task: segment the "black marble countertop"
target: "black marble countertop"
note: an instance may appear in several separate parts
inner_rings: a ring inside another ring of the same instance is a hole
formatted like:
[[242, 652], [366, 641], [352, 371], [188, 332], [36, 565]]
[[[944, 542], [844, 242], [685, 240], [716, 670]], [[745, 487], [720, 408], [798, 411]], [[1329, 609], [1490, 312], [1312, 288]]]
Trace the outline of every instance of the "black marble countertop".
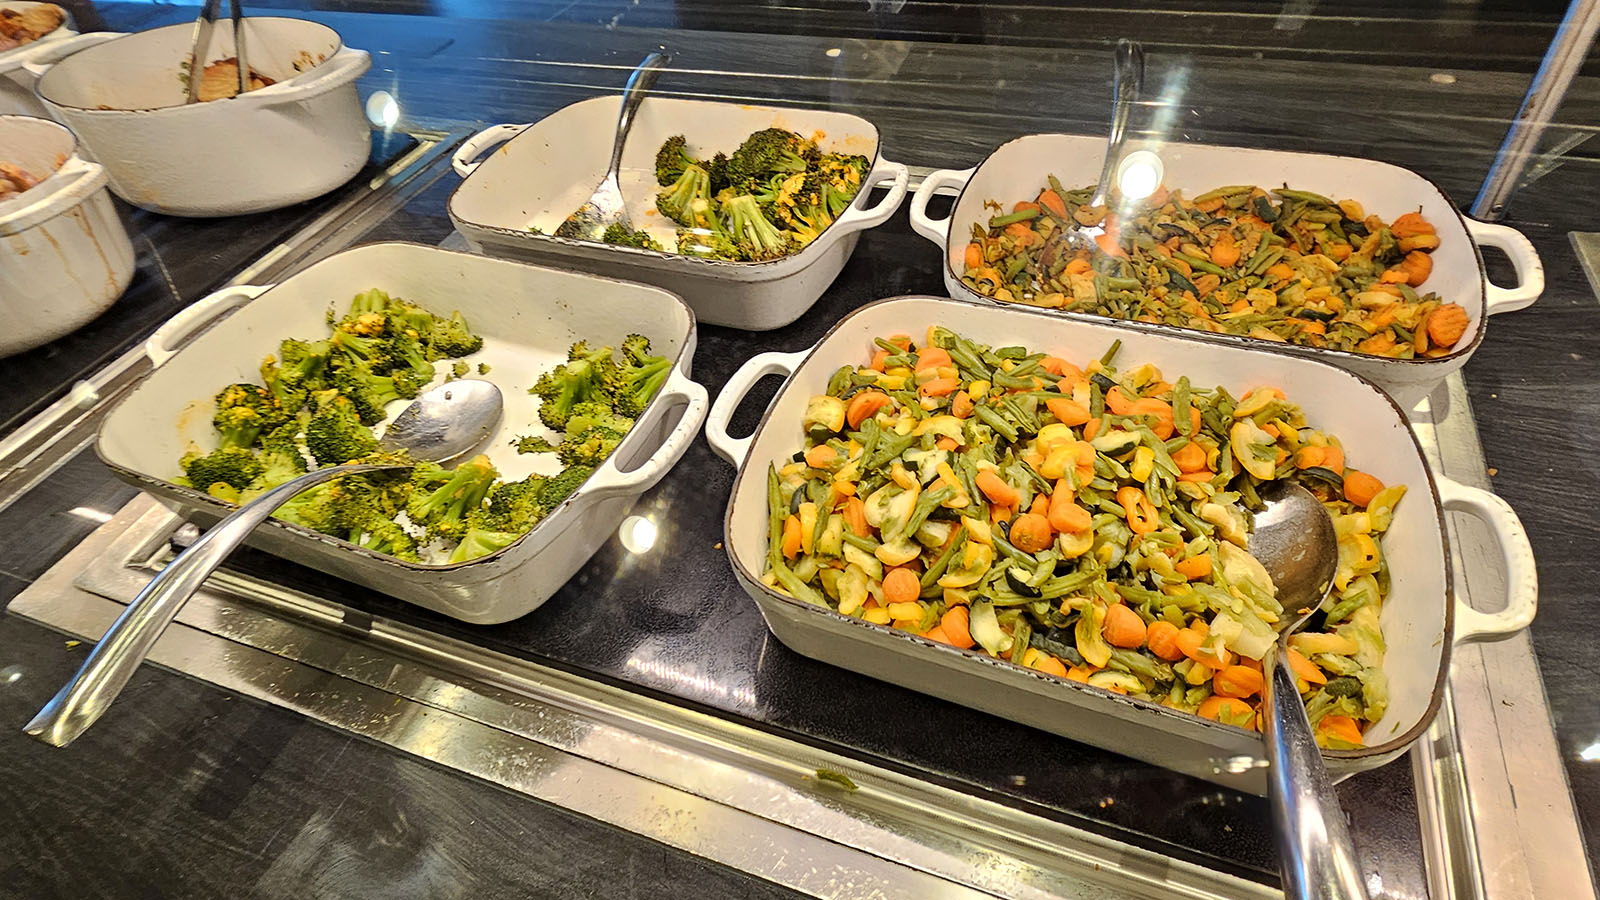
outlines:
[[[14, 828], [29, 832], [3, 883], [29, 886], [20, 896], [51, 896], [73, 886], [91, 835], [126, 834], [129, 809], [148, 826], [137, 838], [150, 888], [101, 871], [88, 895], [437, 896], [446, 883], [489, 896], [666, 896], [685, 875], [710, 896], [764, 896], [768, 886], [538, 804], [148, 667], [104, 721], [70, 749], [56, 752], [0, 729], [0, 752], [16, 762], [0, 778]], [[338, 26], [352, 45], [383, 50], [362, 87], [393, 91], [408, 121], [436, 126], [535, 119], [570, 101], [614, 90], [645, 49], [669, 42], [683, 71], [661, 81], [665, 91], [825, 104], [869, 114], [895, 158], [926, 167], [969, 166], [1007, 137], [1038, 130], [1097, 131], [1103, 121], [1104, 41], [1076, 41], [1055, 26], [1025, 39], [1016, 23], [977, 34], [931, 16], [941, 4], [920, 4], [915, 16], [832, 17], [764, 9], [740, 28], [790, 26], [788, 36], [721, 34], [714, 3], [654, 5], [518, 3], [519, 22], [494, 21], [495, 4], [477, 6], [483, 18], [363, 14], [356, 3], [314, 15]], [[1213, 797], [1182, 777], [1068, 743], [1075, 765], [1061, 766], [1062, 741], [874, 682], [871, 696], [852, 697], [858, 677], [804, 660], [772, 644], [755, 673], [720, 668], [696, 642], [717, 615], [721, 630], [761, 641], [766, 629], [731, 581], [684, 570], [674, 547], [720, 541], [720, 513], [710, 509], [667, 530], [654, 555], [634, 560], [613, 540], [563, 593], [532, 617], [495, 629], [469, 629], [363, 591], [341, 590], [341, 600], [823, 741], [851, 744], [868, 756], [900, 750], [906, 767], [1002, 794], [1022, 776], [1015, 799], [1137, 841], [1269, 879], [1273, 865], [1263, 803], [1224, 792], [1215, 807], [1150, 821], [1148, 797]], [[1535, 177], [1512, 204], [1512, 222], [1537, 244], [1550, 287], [1532, 310], [1496, 319], [1466, 374], [1496, 490], [1520, 512], [1539, 556], [1543, 607], [1533, 632], [1580, 813], [1600, 810], [1600, 780], [1583, 750], [1600, 739], [1600, 718], [1584, 688], [1596, 661], [1584, 638], [1600, 624], [1582, 563], [1600, 533], [1600, 517], [1571, 495], [1594, 482], [1593, 464], [1579, 445], [1600, 413], [1594, 364], [1600, 311], [1566, 234], [1600, 227], [1588, 200], [1599, 181], [1593, 149], [1581, 144]], [[1488, 9], [1479, 23], [1522, 15], [1505, 54], [1452, 65], [1440, 33], [1412, 60], [1367, 47], [1365, 58], [1324, 58], [1347, 37], [1311, 22], [1305, 41], [1283, 39], [1261, 58], [1160, 43], [1147, 82], [1170, 91], [1155, 108], [1181, 112], [1185, 139], [1379, 156], [1438, 180], [1463, 206], [1474, 191], [1527, 81], [1527, 52], [1547, 30], [1546, 15]], [[0, 516], [0, 597], [10, 598], [132, 494], [89, 457], [80, 457]], [[802, 349], [848, 309], [880, 296], [941, 291], [933, 248], [909, 232], [904, 215], [866, 236], [844, 275], [808, 318], [765, 338], [765, 349]], [[64, 680], [80, 653], [37, 627], [7, 617], [0, 626], [0, 707], [19, 725]], [[1390, 829], [1412, 805], [1410, 774], [1399, 763], [1349, 781], [1342, 793], [1359, 826]], [[874, 734], [873, 703], [934, 704], [978, 743], [951, 749], [932, 736]], [[695, 374], [714, 393], [749, 349], [748, 334], [704, 327]], [[585, 841], [637, 879], [594, 886], [595, 866], [516, 836], [557, 831]], [[613, 573], [640, 585], [701, 584], [701, 590], [649, 590], [634, 605], [584, 605], [586, 579]], [[198, 298], [231, 263], [162, 248], [164, 262], [189, 267], [170, 293], [177, 305]], [[1580, 77], [1551, 143], [1592, 133], [1600, 82]], [[435, 242], [447, 232], [441, 185], [409, 208], [423, 211], [388, 235]], [[732, 474], [700, 439], [678, 470], [697, 473], [693, 492], [724, 495]], [[144, 321], [88, 351], [46, 347], [79, 375], [137, 337]], [[103, 10], [115, 27], [136, 28], [185, 18], [184, 9], [112, 5]], [[640, 509], [683, 508], [687, 482], [669, 476]], [[1414, 822], [1409, 833], [1368, 834], [1393, 855], [1418, 854]], [[1341, 85], [1343, 122], [1331, 126], [1316, 100], [1330, 81]], [[373, 867], [357, 879], [318, 864], [344, 854]], [[326, 579], [275, 565], [275, 576], [327, 591]], [[1078, 74], [1096, 96], [1076, 99], [1053, 89]], [[1003, 762], [974, 768], [960, 757], [977, 754]], [[1099, 804], [1105, 796], [1136, 798], [1118, 808]], [[389, 852], [412, 866], [383, 866]], [[241, 569], [267, 565], [246, 553]], [[1050, 85], [1024, 71], [1054, 72]], [[1003, 54], [981, 40], [1013, 44]]]

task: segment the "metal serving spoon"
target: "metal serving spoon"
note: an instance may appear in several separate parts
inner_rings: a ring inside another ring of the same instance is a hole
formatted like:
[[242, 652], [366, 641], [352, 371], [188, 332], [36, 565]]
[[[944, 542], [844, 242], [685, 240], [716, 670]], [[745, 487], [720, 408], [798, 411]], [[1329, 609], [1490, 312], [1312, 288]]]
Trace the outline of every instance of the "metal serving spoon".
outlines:
[[[25, 732], [55, 746], [66, 746], [102, 716], [189, 597], [244, 539], [282, 504], [309, 487], [345, 474], [404, 468], [410, 466], [351, 464], [316, 469], [274, 488], [222, 519], [161, 571], [129, 605], [100, 640], [76, 675], [25, 727]], [[447, 383], [423, 393], [396, 417], [378, 444], [383, 450], [408, 452], [413, 459], [444, 464], [458, 460], [475, 450], [497, 431], [504, 401], [497, 386], [481, 380], [462, 380]]]
[[1256, 515], [1248, 549], [1272, 577], [1285, 612], [1278, 642], [1262, 661], [1265, 674], [1263, 725], [1274, 814], [1279, 839], [1280, 863], [1285, 897], [1295, 900], [1368, 900], [1343, 812], [1325, 768], [1289, 665], [1278, 664], [1288, 649], [1288, 638], [1303, 629], [1330, 591], [1338, 560], [1337, 538], [1331, 518], [1320, 501], [1298, 484], [1278, 481], [1261, 494], [1266, 508]]
[[555, 235], [566, 238], [599, 241], [609, 225], [617, 224], [632, 228], [619, 185], [619, 173], [624, 147], [636, 113], [662, 69], [671, 60], [667, 53], [655, 52], [646, 57], [633, 72], [625, 85], [614, 143], [607, 173], [588, 200], [556, 229]]

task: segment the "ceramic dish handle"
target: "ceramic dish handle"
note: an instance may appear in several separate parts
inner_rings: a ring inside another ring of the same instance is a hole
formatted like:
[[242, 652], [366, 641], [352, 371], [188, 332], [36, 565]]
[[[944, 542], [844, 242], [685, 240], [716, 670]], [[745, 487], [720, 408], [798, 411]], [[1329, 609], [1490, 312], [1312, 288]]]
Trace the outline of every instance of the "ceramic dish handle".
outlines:
[[478, 157], [491, 147], [509, 141], [531, 126], [529, 124], [498, 124], [487, 128], [470, 137], [459, 146], [452, 156], [452, 165], [458, 175], [464, 179], [470, 176], [480, 164]]
[[580, 489], [585, 499], [602, 499], [608, 497], [637, 495], [651, 488], [678, 462], [705, 420], [709, 400], [705, 388], [675, 368], [654, 402], [672, 406], [682, 402], [686, 407], [677, 423], [658, 449], [643, 463], [631, 471], [623, 472], [618, 468], [615, 454], [604, 463]]
[[1467, 229], [1476, 243], [1499, 249], [1509, 257], [1517, 273], [1518, 285], [1512, 288], [1502, 288], [1488, 283], [1486, 289], [1486, 311], [1488, 315], [1521, 310], [1532, 304], [1543, 293], [1545, 282], [1542, 263], [1532, 243], [1520, 232], [1508, 226], [1488, 223], [1466, 217]]
[[778, 374], [788, 378], [805, 358], [807, 352], [791, 353], [768, 352], [754, 356], [732, 375], [716, 399], [707, 418], [706, 431], [708, 441], [715, 452], [737, 468], [742, 465], [748, 453], [753, 437], [735, 438], [729, 435], [727, 429], [732, 417], [754, 385], [762, 378], [771, 374]]
[[20, 208], [10, 211], [0, 223], [0, 235], [18, 234], [58, 215], [67, 204], [76, 205], [107, 184], [109, 175], [101, 165], [73, 156], [39, 185], [29, 196], [37, 195], [37, 199]]
[[1493, 641], [1507, 638], [1527, 628], [1535, 618], [1538, 602], [1538, 586], [1534, 555], [1525, 531], [1514, 510], [1500, 497], [1489, 491], [1467, 486], [1446, 478], [1436, 476], [1435, 481], [1445, 510], [1465, 513], [1484, 523], [1501, 553], [1506, 578], [1507, 594], [1505, 607], [1493, 612], [1481, 612], [1458, 598], [1455, 613], [1454, 638], [1456, 643]]
[[178, 347], [196, 332], [264, 293], [270, 286], [237, 285], [216, 291], [182, 310], [157, 329], [145, 342], [145, 352], [155, 367], [160, 367], [178, 352]]
[[840, 216], [835, 225], [846, 233], [877, 227], [894, 214], [904, 200], [909, 182], [909, 171], [905, 165], [880, 158], [877, 164], [864, 180], [861, 195], [864, 200], [870, 189], [888, 182], [889, 188], [887, 196], [875, 205], [859, 207], [853, 205]]
[[241, 97], [265, 106], [270, 106], [300, 102], [325, 93], [356, 79], [371, 67], [371, 59], [367, 51], [345, 47], [315, 67], [290, 79], [248, 92]]
[[19, 67], [37, 79], [41, 77], [58, 62], [79, 51], [107, 41], [125, 36], [124, 32], [91, 32], [49, 42], [28, 53]]
[[935, 194], [945, 188], [963, 189], [976, 170], [938, 170], [929, 174], [913, 194], [909, 211], [910, 222], [915, 231], [937, 245], [943, 250], [947, 242], [950, 219], [934, 220], [927, 215], [928, 205]]

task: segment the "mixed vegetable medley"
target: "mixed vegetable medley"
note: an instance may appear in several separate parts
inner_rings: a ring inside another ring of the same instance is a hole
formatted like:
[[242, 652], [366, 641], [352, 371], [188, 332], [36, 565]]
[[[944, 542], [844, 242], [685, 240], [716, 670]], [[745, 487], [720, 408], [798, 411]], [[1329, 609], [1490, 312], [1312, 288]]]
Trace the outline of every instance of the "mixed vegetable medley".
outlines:
[[[450, 470], [381, 448], [371, 427], [385, 420], [389, 403], [415, 397], [442, 374], [445, 380], [464, 377], [473, 370], [463, 359], [484, 345], [458, 312], [444, 317], [375, 289], [356, 295], [343, 318], [329, 313], [329, 336], [314, 340], [287, 339], [260, 365], [262, 384], [230, 384], [215, 397], [218, 447], [208, 453], [192, 446], [182, 459], [183, 482], [229, 502], [243, 503], [315, 467], [354, 462], [395, 463], [411, 469], [349, 475], [309, 488], [279, 507], [276, 517], [409, 562], [460, 563], [492, 553], [512, 543], [570, 495], [616, 447], [669, 373], [670, 361], [650, 355], [646, 338], [631, 335], [624, 342], [620, 361], [610, 348], [575, 344], [566, 363], [542, 375], [530, 391], [542, 398], [540, 418], [559, 435], [556, 443], [540, 437], [519, 439], [519, 452], [556, 452], [564, 468], [557, 474], [504, 482], [488, 457], [480, 454]], [[476, 373], [486, 375], [490, 367], [480, 362]], [[452, 361], [441, 374], [435, 363]]]
[[1262, 485], [1295, 479], [1325, 502], [1339, 537], [1339, 567], [1330, 597], [1307, 631], [1292, 637], [1289, 657], [1321, 745], [1334, 748], [1361, 747], [1365, 726], [1382, 718], [1388, 701], [1379, 616], [1390, 581], [1379, 543], [1405, 490], [1347, 466], [1339, 439], [1315, 428], [1279, 389], [1262, 385], [1237, 398], [1221, 387], [1203, 388], [1144, 364], [1121, 371], [1113, 365], [1118, 345], [1083, 369], [1062, 358], [1017, 347], [990, 348], [933, 325], [920, 346], [904, 335], [876, 339], [869, 365], [839, 369], [803, 413], [804, 448], [768, 473], [769, 544], [764, 583], [799, 600], [1075, 681], [1245, 728], [1255, 728], [1263, 681], [1261, 658], [1274, 643], [1284, 612], [1269, 574], [1246, 548]]
[[1470, 319], [1463, 306], [1417, 290], [1428, 280], [1439, 239], [1435, 227], [1415, 211], [1387, 223], [1352, 200], [1335, 201], [1308, 191], [1240, 185], [1217, 188], [1190, 199], [1163, 187], [1119, 210], [1088, 206], [1094, 187], [1068, 191], [1053, 177], [1034, 200], [1016, 203], [1011, 212], [1002, 214], [998, 203], [986, 229], [977, 223], [964, 255], [962, 281], [974, 291], [996, 299], [1393, 358], [1437, 357], [1449, 353], [1466, 333]]
[[[674, 250], [682, 254], [737, 261], [766, 261], [796, 253], [813, 241], [852, 204], [871, 163], [865, 156], [823, 152], [814, 140], [775, 126], [753, 133], [730, 155], [718, 153], [708, 159], [695, 158], [682, 135], [669, 138], [657, 151], [655, 176], [662, 188], [657, 197], [657, 209], [678, 225]], [[613, 226], [605, 233], [605, 242], [663, 250], [647, 233]]]

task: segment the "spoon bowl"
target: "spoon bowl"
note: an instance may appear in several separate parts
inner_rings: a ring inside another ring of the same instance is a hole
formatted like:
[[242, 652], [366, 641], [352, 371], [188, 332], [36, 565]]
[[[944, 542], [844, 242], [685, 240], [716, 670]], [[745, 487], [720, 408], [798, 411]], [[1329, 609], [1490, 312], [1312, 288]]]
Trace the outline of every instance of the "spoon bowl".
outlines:
[[622, 154], [637, 111], [663, 68], [671, 59], [666, 53], [656, 52], [646, 57], [633, 72], [625, 85], [612, 153], [606, 175], [586, 202], [556, 229], [555, 236], [601, 242], [608, 226], [616, 224], [632, 229], [620, 189], [619, 176]]
[[[408, 463], [356, 464], [325, 467], [306, 473], [268, 491], [222, 519], [169, 564], [135, 598], [101, 638], [76, 675], [25, 727], [24, 732], [54, 746], [66, 746], [96, 721], [112, 703], [163, 632], [192, 595], [239, 544], [284, 503], [307, 488], [346, 474], [413, 467]], [[444, 464], [456, 461], [477, 449], [497, 431], [503, 413], [503, 398], [497, 386], [481, 380], [452, 381], [422, 393], [394, 419], [379, 442], [382, 450], [405, 453], [413, 460]]]

